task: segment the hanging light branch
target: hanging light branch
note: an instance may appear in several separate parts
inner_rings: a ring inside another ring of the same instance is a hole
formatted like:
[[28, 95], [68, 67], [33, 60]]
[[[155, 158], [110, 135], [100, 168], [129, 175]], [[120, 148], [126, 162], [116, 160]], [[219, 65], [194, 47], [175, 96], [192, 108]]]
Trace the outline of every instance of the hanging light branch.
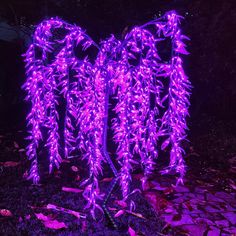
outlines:
[[[170, 147], [170, 165], [161, 173], [167, 173], [171, 170], [175, 170], [179, 175], [177, 183], [182, 183], [185, 172], [185, 166], [183, 158], [184, 151], [181, 146], [182, 141], [186, 138], [186, 118], [188, 114], [189, 98], [191, 85], [183, 69], [181, 54], [187, 54], [183, 40], [188, 38], [182, 34], [179, 27], [180, 17], [174, 12], [168, 12], [162, 17], [135, 28], [130, 31], [121, 42], [112, 35], [109, 39], [103, 41], [98, 45], [79, 27], [65, 22], [58, 18], [52, 18], [39, 24], [33, 36], [33, 41], [25, 55], [27, 80], [23, 86], [27, 93], [26, 99], [32, 103], [31, 111], [27, 117], [29, 129], [29, 144], [27, 148], [27, 155], [32, 162], [29, 178], [38, 183], [40, 179], [39, 175], [37, 150], [40, 142], [48, 147], [49, 157], [49, 173], [54, 167], [59, 168], [62, 157], [69, 158], [72, 152], [80, 151], [82, 159], [86, 159], [89, 169], [88, 177], [80, 184], [86, 186], [83, 195], [87, 201], [86, 208], [89, 208], [94, 219], [96, 209], [103, 211], [97, 201], [102, 199], [103, 195], [100, 190], [98, 178], [102, 175], [103, 163], [107, 162], [114, 174], [119, 180], [124, 200], [130, 195], [131, 172], [139, 163], [144, 169], [144, 182], [155, 169], [155, 163], [158, 156], [158, 145], [161, 136], [166, 138], [161, 145], [161, 150]], [[110, 95], [114, 98], [116, 103], [114, 110], [116, 116], [112, 121], [113, 137], [118, 146], [116, 153], [116, 159], [120, 165], [120, 171], [116, 169], [107, 151], [108, 109]], [[163, 61], [158, 51], [160, 42], [168, 38], [172, 41], [172, 53], [170, 61]], [[86, 56], [78, 58], [76, 50], [79, 46], [84, 51], [93, 46], [98, 51], [97, 56], [93, 62]], [[65, 104], [65, 111], [64, 115], [58, 112], [60, 96]], [[59, 120], [64, 118], [64, 125], [62, 135], [59, 129]], [[165, 86], [167, 80], [169, 85], [167, 94], [165, 94]], [[43, 129], [47, 129], [47, 135], [43, 136]], [[63, 139], [64, 146], [62, 149], [60, 139]], [[163, 116], [160, 115], [163, 110], [165, 111]]]

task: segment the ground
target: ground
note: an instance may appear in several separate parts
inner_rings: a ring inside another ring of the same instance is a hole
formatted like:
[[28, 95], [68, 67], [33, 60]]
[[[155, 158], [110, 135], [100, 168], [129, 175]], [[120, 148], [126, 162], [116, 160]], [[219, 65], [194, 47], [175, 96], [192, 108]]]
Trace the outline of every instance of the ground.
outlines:
[[[86, 213], [83, 208], [85, 202], [83, 198], [79, 184], [84, 172], [76, 160], [64, 161], [60, 169], [51, 176], [46, 174], [47, 170], [42, 168], [45, 177], [39, 185], [34, 185], [26, 179], [29, 162], [26, 160], [24, 142], [23, 138], [25, 134], [20, 130], [2, 130], [0, 134], [0, 146], [1, 150], [0, 157], [0, 235], [107, 235], [149, 235], [188, 235], [205, 236], [236, 235], [236, 134], [236, 122], [217, 120], [213, 117], [204, 115], [196, 122], [190, 122], [190, 133], [189, 138], [190, 142], [185, 144], [187, 169], [184, 186], [174, 187], [175, 182], [173, 176], [161, 176], [157, 171], [147, 183], [141, 193], [136, 193], [132, 196], [137, 208], [131, 213], [125, 203], [119, 201], [119, 190], [114, 193], [109, 204], [110, 209], [122, 227], [120, 231], [111, 230], [105, 220], [95, 221], [88, 215], [83, 218]], [[112, 177], [108, 173], [100, 180], [102, 189], [106, 189]], [[133, 175], [133, 185], [137, 186], [142, 174], [135, 171]], [[65, 209], [49, 209], [50, 207], [62, 207]]]

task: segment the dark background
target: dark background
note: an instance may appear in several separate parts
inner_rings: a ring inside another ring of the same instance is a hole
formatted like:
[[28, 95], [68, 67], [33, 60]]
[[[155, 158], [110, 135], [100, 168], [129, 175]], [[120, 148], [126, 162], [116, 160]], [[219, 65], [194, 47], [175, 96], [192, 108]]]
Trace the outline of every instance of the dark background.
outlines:
[[[209, 122], [213, 125], [219, 121], [225, 124], [235, 121], [236, 115], [235, 105], [236, 101], [235, 58], [236, 53], [235, 44], [236, 16], [235, 1], [209, 0], [198, 0], [194, 1], [184, 0], [167, 1], [153, 0], [138, 1], [124, 0], [40, 0], [36, 1], [28, 0], [1, 0], [0, 7], [0, 129], [5, 131], [12, 130], [25, 130], [25, 119], [29, 106], [24, 100], [24, 92], [20, 89], [25, 80], [23, 59], [21, 54], [25, 52], [30, 42], [30, 37], [35, 25], [47, 17], [58, 16], [71, 23], [75, 23], [86, 29], [88, 34], [97, 42], [113, 33], [120, 39], [125, 28], [142, 24], [160, 15], [169, 10], [175, 10], [186, 18], [182, 23], [183, 32], [191, 38], [187, 48], [191, 55], [184, 57], [185, 70], [193, 85], [190, 111], [191, 117], [189, 121], [190, 135], [200, 131], [209, 133]], [[229, 128], [229, 132], [235, 132], [234, 129]]]
[[[182, 31], [192, 39], [186, 44], [190, 55], [184, 57], [184, 68], [193, 86], [191, 99], [188, 138], [191, 142], [184, 142], [186, 167], [185, 186], [194, 193], [198, 193], [194, 189], [200, 186], [204, 189], [204, 199], [211, 193], [223, 191], [229, 194], [236, 190], [236, 99], [236, 46], [236, 0], [145, 0], [141, 1], [121, 0], [0, 0], [0, 187], [0, 209], [8, 209], [13, 213], [13, 217], [0, 217], [0, 235], [82, 235], [82, 221], [77, 221], [69, 214], [52, 214], [60, 221], [65, 222], [70, 226], [62, 232], [57, 234], [50, 229], [44, 227], [34, 215], [35, 212], [41, 212], [44, 205], [50, 203], [55, 203], [66, 208], [80, 211], [85, 203], [84, 199], [70, 193], [61, 191], [63, 185], [78, 188], [80, 181], [88, 174], [86, 166], [77, 163], [78, 158], [62, 164], [60, 170], [56, 170], [49, 177], [47, 165], [41, 165], [41, 185], [37, 186], [26, 180], [30, 163], [26, 158], [25, 149], [26, 125], [25, 119], [31, 105], [24, 101], [25, 94], [21, 87], [26, 79], [22, 54], [26, 51], [31, 39], [31, 35], [36, 25], [46, 18], [53, 16], [58, 16], [71, 23], [75, 23], [85, 29], [90, 36], [97, 42], [108, 37], [113, 33], [118, 39], [122, 38], [126, 28], [131, 28], [136, 25], [140, 25], [171, 10], [175, 10], [186, 19], [182, 23]], [[163, 227], [168, 231], [170, 227], [162, 226], [159, 217], [154, 219], [150, 206], [145, 204], [143, 193], [133, 199], [137, 204], [137, 211], [148, 217], [148, 221], [125, 215], [122, 220], [125, 225], [130, 225], [136, 230], [146, 230], [148, 235], [157, 235], [156, 232], [162, 232]], [[158, 206], [165, 202], [171, 201], [175, 197], [170, 187], [173, 179], [165, 176], [160, 176], [158, 172], [159, 165], [153, 178], [170, 189], [162, 196], [160, 192], [147, 191], [148, 195], [153, 192]], [[121, 235], [121, 232], [109, 231], [102, 221], [95, 225], [93, 220], [87, 221], [88, 226], [86, 235]], [[222, 207], [208, 196], [202, 218], [219, 220], [206, 209], [210, 204]], [[100, 177], [112, 176], [108, 167], [106, 174]], [[47, 157], [43, 158], [44, 152], [40, 154], [40, 160], [47, 161]], [[78, 166], [79, 171], [75, 172], [70, 168]], [[101, 192], [108, 188], [105, 181]], [[167, 235], [187, 235], [178, 233], [171, 233]], [[39, 209], [31, 209], [31, 206], [39, 206]], [[177, 205], [182, 212], [183, 205]], [[223, 195], [225, 199], [228, 206], [229, 200]], [[233, 204], [230, 208], [223, 208], [232, 211]], [[195, 232], [196, 225], [193, 235], [202, 235]], [[46, 215], [49, 211], [43, 211]]]

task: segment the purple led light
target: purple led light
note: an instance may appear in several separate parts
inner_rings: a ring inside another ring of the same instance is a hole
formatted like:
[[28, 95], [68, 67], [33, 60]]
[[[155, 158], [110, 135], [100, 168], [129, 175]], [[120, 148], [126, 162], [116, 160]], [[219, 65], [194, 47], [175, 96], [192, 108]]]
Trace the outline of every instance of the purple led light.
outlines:
[[[162, 173], [167, 173], [174, 168], [179, 175], [177, 183], [182, 183], [185, 171], [183, 156], [184, 151], [181, 147], [181, 142], [186, 136], [186, 118], [188, 114], [189, 98], [191, 85], [183, 70], [181, 54], [187, 54], [183, 40], [188, 38], [180, 33], [179, 23], [180, 17], [173, 12], [169, 12], [162, 17], [130, 31], [122, 42], [118, 40], [113, 36], [97, 45], [81, 28], [67, 23], [57, 18], [44, 21], [38, 26], [34, 34], [33, 41], [25, 55], [27, 80], [23, 87], [28, 94], [26, 99], [32, 102], [31, 111], [27, 117], [30, 133], [28, 138], [30, 142], [27, 148], [27, 154], [32, 163], [29, 177], [36, 183], [39, 181], [37, 149], [40, 141], [44, 140], [49, 152], [49, 171], [60, 165], [62, 155], [68, 158], [73, 151], [79, 150], [87, 161], [89, 169], [89, 175], [82, 184], [86, 185], [83, 195], [88, 202], [86, 207], [91, 209], [91, 214], [95, 216], [95, 209], [103, 210], [97, 203], [97, 199], [103, 199], [99, 189], [98, 177], [102, 174], [102, 168], [103, 162], [107, 162], [113, 168], [109, 160], [106, 144], [107, 138], [108, 102], [110, 95], [117, 101], [114, 110], [116, 116], [112, 121], [112, 128], [114, 132], [114, 141], [118, 144], [117, 155], [117, 160], [121, 167], [118, 174], [124, 200], [130, 193], [129, 186], [133, 166], [140, 163], [144, 169], [144, 181], [153, 172], [155, 160], [158, 156], [157, 144], [161, 136], [166, 137], [160, 148], [164, 149], [170, 145], [170, 166]], [[168, 62], [161, 61], [157, 51], [159, 41], [170, 37], [172, 44], [172, 59]], [[86, 56], [81, 59], [76, 57], [75, 48], [80, 44], [84, 51], [91, 46], [98, 48], [97, 58], [93, 64]], [[64, 100], [66, 108], [64, 122], [63, 137], [59, 136], [59, 115], [58, 111], [60, 95]], [[62, 39], [56, 41], [54, 33], [57, 29], [66, 32]], [[164, 94], [164, 88], [163, 81], [169, 80], [168, 94]], [[42, 129], [47, 129], [47, 135], [43, 138]], [[64, 145], [62, 151], [59, 142], [63, 138]], [[160, 117], [160, 110], [164, 110], [164, 115]]]

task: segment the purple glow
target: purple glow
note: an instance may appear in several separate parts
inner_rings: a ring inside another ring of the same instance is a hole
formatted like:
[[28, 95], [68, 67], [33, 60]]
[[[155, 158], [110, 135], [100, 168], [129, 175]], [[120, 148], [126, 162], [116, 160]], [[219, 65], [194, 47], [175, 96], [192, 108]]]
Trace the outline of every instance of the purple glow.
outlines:
[[[115, 99], [116, 105], [114, 109], [116, 116], [112, 121], [112, 128], [114, 132], [114, 141], [118, 144], [117, 159], [121, 167], [118, 174], [124, 200], [130, 193], [129, 186], [133, 166], [140, 163], [144, 168], [144, 182], [154, 169], [154, 161], [158, 156], [157, 144], [161, 136], [166, 137], [160, 149], [170, 146], [170, 166], [162, 173], [167, 173], [174, 168], [179, 175], [177, 183], [183, 183], [185, 168], [183, 157], [184, 151], [181, 147], [181, 142], [186, 136], [186, 118], [188, 114], [189, 98], [191, 85], [182, 68], [181, 54], [187, 54], [183, 40], [188, 38], [180, 33], [179, 22], [181, 17], [170, 11], [162, 17], [130, 31], [122, 42], [112, 36], [107, 40], [101, 42], [99, 46], [79, 27], [67, 23], [57, 18], [44, 21], [38, 26], [34, 34], [33, 41], [25, 55], [27, 79], [24, 88], [28, 94], [26, 99], [32, 102], [32, 108], [27, 118], [30, 131], [29, 139], [30, 143], [27, 148], [27, 154], [32, 163], [29, 177], [36, 183], [39, 181], [37, 149], [40, 141], [44, 140], [49, 152], [49, 171], [51, 172], [54, 166], [58, 168], [60, 164], [62, 155], [68, 158], [74, 150], [79, 150], [87, 161], [89, 169], [89, 176], [82, 184], [86, 185], [83, 195], [88, 202], [86, 208], [90, 208], [93, 216], [96, 208], [102, 211], [101, 207], [97, 204], [97, 199], [103, 199], [99, 187], [98, 177], [102, 174], [102, 163], [108, 161], [106, 148], [108, 105], [109, 96]], [[172, 43], [172, 59], [168, 62], [162, 61], [158, 54], [157, 46], [164, 38], [170, 38]], [[86, 57], [78, 59], [75, 54], [75, 48], [80, 44], [85, 52], [88, 47], [96, 47], [99, 51], [94, 64]], [[63, 136], [59, 137], [59, 115], [58, 111], [60, 94], [66, 105]], [[63, 29], [66, 33], [62, 40], [55, 40], [53, 32], [59, 29]], [[164, 95], [164, 87], [163, 82], [168, 80], [169, 85], [168, 93]], [[64, 141], [63, 153], [59, 144], [60, 137]], [[43, 137], [41, 129], [47, 129], [47, 137]], [[160, 117], [161, 109], [165, 109], [164, 115]], [[154, 106], [151, 105], [152, 101], [151, 97], [155, 98]], [[168, 107], [164, 106], [164, 102], [168, 100]], [[135, 156], [140, 157], [139, 161]]]

